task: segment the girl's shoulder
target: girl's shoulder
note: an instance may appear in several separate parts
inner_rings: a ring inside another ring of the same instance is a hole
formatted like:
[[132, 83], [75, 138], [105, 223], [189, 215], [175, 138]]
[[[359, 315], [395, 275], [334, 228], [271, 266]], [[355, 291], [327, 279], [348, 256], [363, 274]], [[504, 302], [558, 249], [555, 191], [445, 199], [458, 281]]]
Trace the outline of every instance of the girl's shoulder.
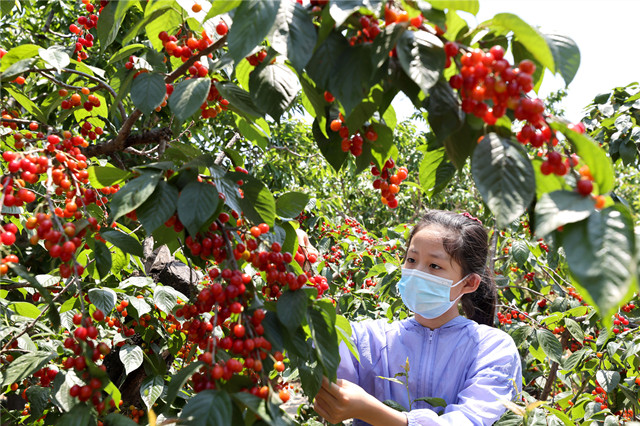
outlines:
[[420, 338], [429, 339], [432, 333], [436, 333], [440, 340], [464, 343], [478, 351], [485, 351], [504, 350], [517, 354], [517, 349], [513, 340], [509, 334], [497, 328], [479, 324], [474, 321], [462, 316], [458, 316], [434, 331], [422, 326], [412, 317], [405, 319], [390, 322], [386, 319], [369, 319], [351, 323], [352, 331], [352, 337], [359, 342], [366, 341], [370, 343], [377, 342], [379, 346], [385, 346], [387, 342], [399, 339], [407, 339]]

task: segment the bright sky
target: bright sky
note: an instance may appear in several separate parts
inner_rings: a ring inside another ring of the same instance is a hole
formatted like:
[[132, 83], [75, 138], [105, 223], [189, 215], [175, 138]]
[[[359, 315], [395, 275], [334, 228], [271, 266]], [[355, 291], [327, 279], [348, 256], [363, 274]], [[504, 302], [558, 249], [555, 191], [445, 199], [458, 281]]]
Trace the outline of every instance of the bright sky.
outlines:
[[[583, 116], [583, 110], [593, 99], [597, 95], [617, 87], [640, 81], [640, 57], [635, 46], [638, 40], [640, 21], [640, 0], [535, 0], [481, 0], [478, 17], [468, 14], [461, 14], [473, 27], [499, 13], [506, 12], [515, 14], [534, 27], [539, 27], [544, 32], [561, 34], [572, 38], [577, 44], [581, 53], [581, 63], [577, 74], [568, 89], [568, 95], [563, 104], [568, 119], [577, 123]], [[554, 76], [547, 71], [538, 96], [544, 97], [550, 93], [564, 87], [564, 82], [560, 76]], [[408, 100], [395, 104], [398, 117], [403, 118], [411, 112], [399, 106], [409, 104]]]

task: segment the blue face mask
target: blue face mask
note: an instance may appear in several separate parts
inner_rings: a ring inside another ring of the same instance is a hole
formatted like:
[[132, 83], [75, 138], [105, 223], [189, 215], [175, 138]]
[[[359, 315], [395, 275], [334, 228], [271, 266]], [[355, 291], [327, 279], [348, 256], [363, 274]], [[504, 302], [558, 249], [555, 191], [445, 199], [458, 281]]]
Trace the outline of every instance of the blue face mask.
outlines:
[[452, 280], [445, 279], [419, 270], [403, 268], [401, 278], [397, 285], [398, 290], [402, 298], [405, 305], [412, 311], [427, 319], [433, 319], [439, 317], [451, 308], [460, 299], [461, 295], [453, 301], [450, 300], [450, 289], [462, 283], [468, 276], [466, 276], [454, 284]]

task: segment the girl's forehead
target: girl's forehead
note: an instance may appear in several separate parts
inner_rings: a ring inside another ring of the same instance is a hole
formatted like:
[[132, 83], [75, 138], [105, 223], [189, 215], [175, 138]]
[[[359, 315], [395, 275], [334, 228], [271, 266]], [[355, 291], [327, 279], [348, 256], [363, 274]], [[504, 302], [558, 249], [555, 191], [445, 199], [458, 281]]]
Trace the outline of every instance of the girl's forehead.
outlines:
[[412, 243], [427, 243], [438, 244], [442, 247], [447, 234], [448, 234], [445, 228], [439, 225], [435, 224], [431, 224], [426, 226], [415, 233], [412, 240]]

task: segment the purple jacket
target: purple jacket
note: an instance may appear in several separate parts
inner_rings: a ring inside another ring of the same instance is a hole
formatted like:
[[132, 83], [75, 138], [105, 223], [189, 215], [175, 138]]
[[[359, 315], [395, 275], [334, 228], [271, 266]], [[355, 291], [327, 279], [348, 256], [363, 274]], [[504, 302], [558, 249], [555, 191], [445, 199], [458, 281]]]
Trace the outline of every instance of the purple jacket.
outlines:
[[[431, 330], [419, 324], [414, 318], [388, 323], [386, 319], [365, 321], [351, 324], [353, 331], [352, 337], [360, 355], [360, 364], [343, 342], [340, 347], [341, 361], [337, 373], [338, 377], [355, 383], [381, 401], [391, 399], [409, 409], [409, 400], [405, 386], [376, 376], [392, 377], [402, 371], [408, 357], [409, 363], [409, 392], [412, 400], [423, 397], [433, 397], [445, 399], [447, 406], [441, 416], [442, 408], [434, 408], [425, 402], [415, 401], [407, 415], [409, 425], [450, 425], [454, 426], [479, 425], [492, 425], [507, 410], [501, 401], [512, 401], [522, 387], [521, 361], [516, 346], [509, 335], [498, 329], [479, 324], [459, 315], [436, 330]], [[354, 425], [362, 425], [367, 423], [355, 419]], [[403, 382], [405, 377], [397, 377]]]

